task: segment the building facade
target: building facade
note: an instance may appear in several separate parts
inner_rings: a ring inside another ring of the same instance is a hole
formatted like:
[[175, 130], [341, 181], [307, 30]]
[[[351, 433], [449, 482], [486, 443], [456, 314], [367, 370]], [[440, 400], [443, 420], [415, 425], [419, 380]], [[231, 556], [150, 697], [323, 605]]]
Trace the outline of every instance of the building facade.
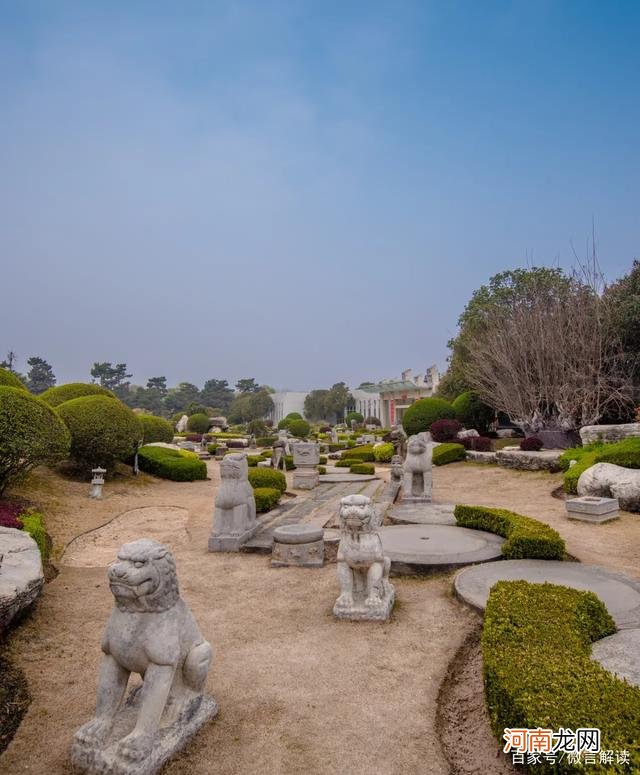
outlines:
[[296, 412], [304, 417], [304, 401], [309, 392], [301, 391], [283, 391], [271, 394], [274, 405], [273, 411], [272, 409], [267, 418], [272, 420], [276, 424], [290, 413]]

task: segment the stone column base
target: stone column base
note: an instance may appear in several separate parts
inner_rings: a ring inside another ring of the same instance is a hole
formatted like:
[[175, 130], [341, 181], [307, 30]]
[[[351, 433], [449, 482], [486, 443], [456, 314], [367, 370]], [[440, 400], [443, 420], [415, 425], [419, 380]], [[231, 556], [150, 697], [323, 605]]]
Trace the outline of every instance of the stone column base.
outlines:
[[388, 581], [385, 585], [385, 593], [380, 602], [374, 606], [367, 606], [363, 595], [354, 594], [354, 599], [352, 605], [339, 605], [338, 600], [334, 606], [333, 613], [334, 617], [344, 620], [357, 621], [387, 621], [390, 617], [395, 598], [395, 591], [393, 586]]
[[208, 541], [208, 551], [213, 552], [238, 552], [243, 545], [254, 536], [260, 527], [258, 522], [255, 526], [241, 534], [234, 535], [226, 534], [211, 534]]
[[309, 490], [315, 488], [319, 483], [319, 472], [314, 468], [312, 469], [296, 469], [293, 473], [293, 488], [296, 489]]
[[309, 543], [300, 543], [298, 544], [274, 542], [272, 549], [271, 566], [276, 567], [294, 566], [307, 567], [322, 567], [324, 563], [324, 540], [322, 539]]

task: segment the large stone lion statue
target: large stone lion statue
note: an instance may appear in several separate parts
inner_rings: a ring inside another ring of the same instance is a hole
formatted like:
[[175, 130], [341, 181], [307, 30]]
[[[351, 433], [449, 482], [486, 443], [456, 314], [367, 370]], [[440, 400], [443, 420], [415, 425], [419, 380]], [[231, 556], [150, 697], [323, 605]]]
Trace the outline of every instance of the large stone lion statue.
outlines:
[[[346, 618], [386, 618], [393, 602], [393, 588], [389, 581], [390, 559], [384, 555], [382, 543], [379, 535], [372, 525], [375, 515], [374, 508], [369, 497], [361, 495], [351, 495], [341, 499], [340, 516], [341, 536], [337, 556], [337, 574], [341, 589], [341, 593], [334, 606], [334, 614]], [[379, 617], [375, 609], [384, 609]]]
[[[166, 726], [177, 719], [182, 723], [191, 718], [198, 709], [212, 656], [211, 646], [203, 637], [189, 608], [180, 597], [174, 559], [165, 546], [151, 539], [141, 539], [122, 545], [116, 560], [108, 569], [109, 585], [116, 601], [102, 640], [103, 659], [100, 671], [95, 717], [77, 731], [71, 758], [77, 768], [103, 772], [95, 763], [101, 749], [109, 747], [116, 761], [140, 762], [150, 756], [160, 723]], [[120, 738], [116, 728], [123, 726], [117, 720], [122, 713], [122, 702], [131, 672], [143, 676], [142, 686], [132, 690], [124, 708], [138, 707], [134, 728]], [[105, 771], [128, 771], [117, 767]]]
[[431, 447], [421, 435], [413, 435], [408, 440], [406, 457], [403, 464], [403, 500], [408, 501], [412, 500], [426, 502], [431, 501], [432, 493], [432, 478], [431, 474], [432, 462], [432, 456]]

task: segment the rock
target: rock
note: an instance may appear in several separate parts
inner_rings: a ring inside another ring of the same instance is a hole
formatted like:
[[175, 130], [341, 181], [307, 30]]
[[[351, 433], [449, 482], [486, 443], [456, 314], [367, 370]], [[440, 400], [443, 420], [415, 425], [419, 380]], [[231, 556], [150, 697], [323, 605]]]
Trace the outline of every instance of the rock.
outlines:
[[333, 613], [336, 618], [358, 621], [364, 620], [387, 621], [394, 605], [395, 591], [389, 580], [390, 560], [384, 553], [379, 533], [372, 525], [376, 517], [370, 498], [362, 495], [350, 495], [341, 499], [340, 514], [341, 536], [337, 556], [337, 572], [341, 593], [334, 606]]
[[213, 526], [208, 545], [209, 551], [239, 551], [241, 546], [253, 536], [259, 527], [256, 517], [256, 506], [252, 488], [248, 481], [248, 464], [246, 456], [241, 453], [232, 453], [224, 456], [220, 464], [221, 483], [216, 496]]
[[14, 617], [24, 609], [32, 605], [39, 595], [44, 584], [44, 578], [40, 552], [37, 544], [29, 534], [19, 529], [4, 527], [0, 527], [0, 633], [5, 631]]
[[271, 565], [275, 567], [291, 566], [310, 567], [322, 567], [324, 560], [324, 530], [320, 527], [304, 524], [283, 525], [273, 531], [273, 540]]
[[[218, 709], [215, 700], [203, 692], [212, 657], [212, 647], [203, 637], [189, 608], [180, 597], [174, 559], [166, 547], [150, 539], [141, 539], [121, 546], [117, 560], [108, 569], [109, 585], [116, 600], [102, 640], [103, 659], [98, 682], [96, 715], [75, 733], [70, 762], [75, 770], [93, 775], [154, 775], [170, 757], [182, 748], [204, 723], [215, 716]], [[144, 683], [131, 689], [125, 702], [121, 702], [132, 672], [140, 673]]]
[[581, 440], [584, 445], [600, 440], [607, 442], [615, 442], [630, 437], [640, 437], [640, 423], [627, 423], [623, 424], [585, 426], [579, 430]]
[[188, 422], [188, 417], [185, 413], [176, 424], [176, 428], [177, 432], [182, 433], [187, 430]]
[[519, 449], [508, 449], [498, 450], [495, 454], [495, 462], [504, 467], [522, 470], [543, 470], [556, 471], [560, 470], [559, 461], [561, 450], [542, 450], [538, 452], [528, 451], [523, 451]]
[[480, 435], [477, 430], [473, 429], [464, 430], [460, 431], [457, 435], [458, 439], [470, 438], [479, 437]]
[[622, 509], [633, 512], [640, 512], [640, 470], [627, 468], [609, 463], [597, 463], [582, 473], [578, 480], [577, 491], [579, 496], [597, 496], [617, 498]]
[[430, 502], [432, 498], [432, 448], [420, 434], [409, 438], [407, 443], [406, 458], [403, 464], [403, 475], [402, 498], [403, 502]]

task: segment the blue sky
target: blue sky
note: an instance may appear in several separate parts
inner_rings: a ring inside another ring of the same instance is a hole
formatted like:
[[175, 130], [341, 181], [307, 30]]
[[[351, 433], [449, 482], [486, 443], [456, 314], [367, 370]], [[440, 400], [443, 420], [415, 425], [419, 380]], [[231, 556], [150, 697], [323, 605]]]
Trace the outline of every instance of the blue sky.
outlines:
[[627, 271], [640, 249], [640, 2], [387, 2], [50, 2], [0, 2], [0, 252], [1, 262], [0, 349], [48, 358], [60, 380], [86, 379], [93, 360], [127, 361], [137, 383], [164, 373], [170, 381], [251, 376], [273, 386], [301, 389], [393, 376], [408, 366], [420, 371], [434, 361], [445, 367], [446, 344], [472, 291], [498, 271], [529, 263], [571, 265], [572, 245], [584, 256], [594, 217], [600, 261], [609, 280]]

